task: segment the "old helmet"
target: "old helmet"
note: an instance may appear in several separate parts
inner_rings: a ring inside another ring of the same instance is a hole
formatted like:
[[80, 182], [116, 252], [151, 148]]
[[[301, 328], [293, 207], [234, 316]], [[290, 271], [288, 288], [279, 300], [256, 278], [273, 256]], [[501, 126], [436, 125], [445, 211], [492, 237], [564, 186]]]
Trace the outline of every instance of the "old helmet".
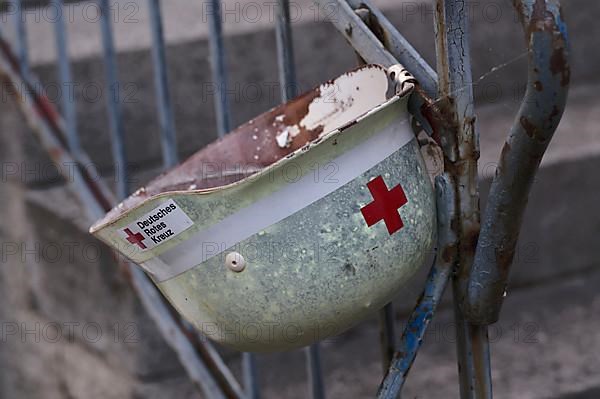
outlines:
[[416, 140], [408, 122], [407, 99], [412, 87], [411, 76], [398, 66], [387, 69], [376, 65], [368, 65], [345, 74], [255, 118], [200, 151], [133, 194], [91, 227], [90, 232], [141, 266], [178, 311], [207, 337], [242, 351], [272, 351], [299, 347], [341, 332], [391, 300], [424, 261], [431, 246], [435, 227], [434, 197], [429, 177]]

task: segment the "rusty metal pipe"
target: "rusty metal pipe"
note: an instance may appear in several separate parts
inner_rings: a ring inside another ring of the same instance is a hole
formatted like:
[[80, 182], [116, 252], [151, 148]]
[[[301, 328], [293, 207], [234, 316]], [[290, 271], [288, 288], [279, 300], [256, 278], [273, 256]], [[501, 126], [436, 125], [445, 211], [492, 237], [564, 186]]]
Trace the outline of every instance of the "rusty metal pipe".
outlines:
[[[437, 91], [437, 76], [402, 35], [396, 29], [391, 29], [392, 24], [368, 2], [360, 3], [354, 0], [348, 2], [344, 0], [314, 0], [325, 15], [330, 14], [331, 6], [335, 6], [335, 14], [331, 16], [330, 21], [346, 39], [362, 59], [369, 63], [379, 64], [385, 67], [400, 63], [401, 59], [407, 61], [408, 70], [412, 75], [413, 71], [431, 84], [423, 86], [416, 84], [413, 92], [410, 97], [408, 107], [410, 112], [428, 134], [438, 141], [436, 128], [444, 123], [444, 117], [441, 113], [430, 93]], [[359, 16], [360, 10], [364, 10], [373, 15], [361, 15], [369, 21], [369, 25]]]
[[348, 0], [348, 4], [357, 12], [364, 11], [366, 21], [365, 22], [387, 49], [401, 64], [405, 66], [418, 81], [420, 85], [428, 95], [432, 97], [437, 94], [437, 74], [427, 62], [396, 28], [373, 3], [371, 0]]
[[532, 183], [544, 153], [559, 123], [565, 107], [570, 79], [569, 50], [567, 31], [558, 0], [513, 0], [514, 5], [520, 16], [529, 50], [529, 73], [526, 93], [514, 124], [503, 148], [497, 170], [491, 186], [475, 256], [468, 283], [467, 294], [463, 302], [463, 308], [469, 321], [482, 325], [494, 323], [498, 320], [521, 226], [522, 218]]

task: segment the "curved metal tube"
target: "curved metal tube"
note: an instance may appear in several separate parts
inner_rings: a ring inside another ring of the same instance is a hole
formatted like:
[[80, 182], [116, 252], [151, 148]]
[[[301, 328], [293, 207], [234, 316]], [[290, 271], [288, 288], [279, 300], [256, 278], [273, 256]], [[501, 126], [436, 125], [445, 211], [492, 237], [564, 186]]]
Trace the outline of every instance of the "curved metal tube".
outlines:
[[502, 150], [498, 168], [492, 183], [481, 227], [481, 231], [463, 305], [463, 309], [470, 322], [483, 325], [490, 324], [498, 320], [510, 269], [513, 259], [523, 215], [531, 185], [545, 151], [558, 125], [564, 111], [570, 80], [569, 49], [567, 33], [558, 0], [512, 0], [520, 16], [529, 48], [529, 70], [527, 90], [514, 124]]
[[451, 180], [445, 173], [435, 178], [435, 186], [437, 209], [438, 230], [436, 258], [427, 278], [425, 289], [418, 301], [404, 329], [401, 339], [402, 352], [396, 352], [385, 377], [380, 386], [376, 396], [379, 399], [391, 399], [398, 398], [425, 336], [427, 330], [442, 297], [452, 272], [457, 251], [457, 237], [451, 226], [451, 222], [454, 218], [456, 212], [455, 205], [455, 195]]

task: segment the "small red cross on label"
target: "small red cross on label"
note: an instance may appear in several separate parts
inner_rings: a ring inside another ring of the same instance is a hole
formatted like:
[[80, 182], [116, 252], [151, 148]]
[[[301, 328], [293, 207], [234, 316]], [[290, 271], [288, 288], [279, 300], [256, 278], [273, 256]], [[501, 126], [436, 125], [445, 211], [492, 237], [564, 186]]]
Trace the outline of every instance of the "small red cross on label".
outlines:
[[129, 228], [125, 228], [124, 231], [127, 235], [126, 240], [132, 244], [136, 244], [137, 245], [142, 249], [146, 249], [148, 247], [142, 241], [146, 238], [139, 232], [134, 234]]
[[383, 219], [390, 235], [400, 230], [404, 225], [402, 220], [399, 214], [398, 209], [407, 203], [407, 199], [401, 185], [398, 185], [389, 191], [381, 175], [377, 177], [368, 183], [367, 186], [373, 197], [374, 201], [361, 208], [361, 212], [369, 228]]

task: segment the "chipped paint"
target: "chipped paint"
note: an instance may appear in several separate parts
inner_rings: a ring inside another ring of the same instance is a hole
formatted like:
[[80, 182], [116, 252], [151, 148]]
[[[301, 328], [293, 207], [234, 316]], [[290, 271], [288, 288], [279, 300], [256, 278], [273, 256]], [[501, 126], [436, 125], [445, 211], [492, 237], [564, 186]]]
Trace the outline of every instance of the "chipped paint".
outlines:
[[[385, 102], [389, 83], [386, 75], [369, 69], [360, 69], [340, 76], [333, 82], [328, 82], [313, 91], [315, 95], [308, 104], [306, 115], [297, 123], [289, 124], [298, 118], [291, 118], [285, 115], [279, 115], [275, 117], [275, 126], [285, 124], [283, 130], [276, 137], [277, 143], [282, 149], [290, 146], [293, 140], [303, 132], [329, 132], [340, 126], [346, 125], [357, 118], [367, 110]], [[359, 93], [360, 87], [355, 84], [363, 74], [370, 74], [370, 84], [367, 91]]]

